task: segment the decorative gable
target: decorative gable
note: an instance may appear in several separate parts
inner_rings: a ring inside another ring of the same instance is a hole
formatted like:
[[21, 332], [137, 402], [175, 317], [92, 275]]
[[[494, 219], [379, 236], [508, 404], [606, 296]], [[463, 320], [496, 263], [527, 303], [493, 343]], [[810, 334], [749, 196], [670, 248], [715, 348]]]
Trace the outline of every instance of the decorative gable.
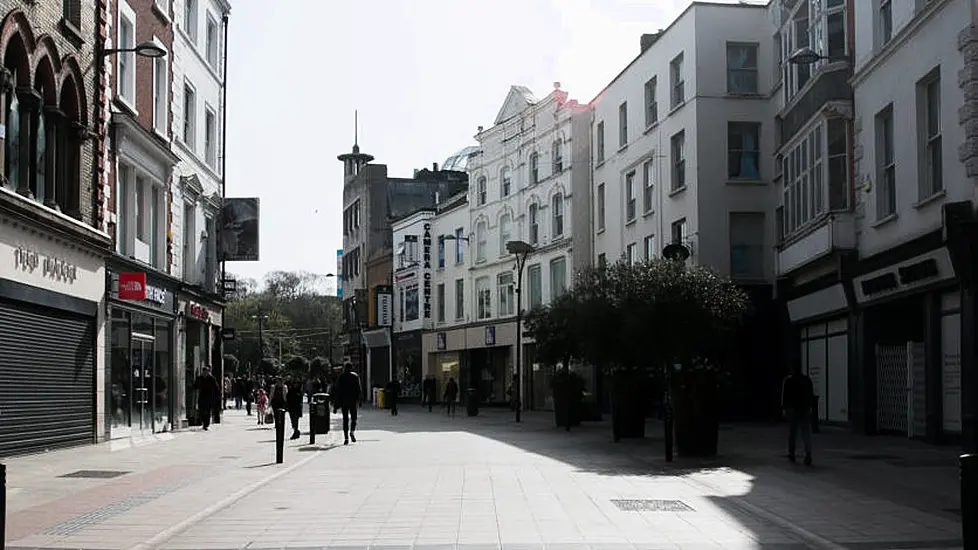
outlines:
[[521, 113], [527, 108], [537, 102], [536, 98], [529, 89], [524, 86], [513, 85], [510, 90], [503, 105], [495, 119], [494, 124], [499, 124]]

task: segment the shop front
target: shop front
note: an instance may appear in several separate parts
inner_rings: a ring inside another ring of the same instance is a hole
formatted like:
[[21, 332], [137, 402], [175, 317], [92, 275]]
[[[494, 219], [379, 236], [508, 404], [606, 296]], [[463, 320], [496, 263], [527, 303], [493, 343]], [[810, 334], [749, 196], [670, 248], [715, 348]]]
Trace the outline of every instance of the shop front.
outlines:
[[0, 374], [0, 456], [33, 452], [97, 442], [105, 435], [97, 419], [104, 412], [98, 394], [103, 364], [96, 352], [104, 343], [104, 316], [99, 304], [105, 292], [105, 254], [96, 249], [61, 238], [43, 228], [0, 212]]
[[395, 366], [402, 389], [402, 397], [406, 399], [420, 399], [421, 395], [422, 369], [422, 330], [416, 330], [407, 332], [395, 333], [394, 339], [395, 359]]
[[[514, 377], [516, 326], [514, 322], [491, 325], [479, 325], [422, 334], [423, 372], [425, 377], [433, 377], [436, 381], [436, 395], [440, 396], [449, 379], [453, 377], [461, 390], [461, 399], [465, 402], [469, 388], [475, 389], [481, 403], [488, 405], [509, 406]], [[529, 379], [524, 369], [524, 384]]]
[[[222, 337], [223, 315], [221, 305], [207, 300], [204, 296], [188, 292], [185, 287], [179, 295], [176, 307], [179, 333], [176, 344], [178, 363], [176, 368], [179, 373], [178, 384], [182, 389], [176, 413], [181, 420], [191, 426], [201, 424], [197, 414], [195, 381], [205, 367], [210, 368], [213, 374], [219, 381], [223, 379], [223, 341]], [[216, 406], [214, 410], [215, 421], [219, 420], [221, 408]]]
[[108, 277], [109, 343], [107, 350], [109, 368], [105, 399], [107, 413], [106, 428], [113, 439], [130, 437], [170, 431], [180, 427], [179, 417], [175, 415], [179, 397], [179, 379], [174, 356], [175, 292], [177, 281], [158, 273], [140, 271], [141, 267], [119, 256], [109, 261]]

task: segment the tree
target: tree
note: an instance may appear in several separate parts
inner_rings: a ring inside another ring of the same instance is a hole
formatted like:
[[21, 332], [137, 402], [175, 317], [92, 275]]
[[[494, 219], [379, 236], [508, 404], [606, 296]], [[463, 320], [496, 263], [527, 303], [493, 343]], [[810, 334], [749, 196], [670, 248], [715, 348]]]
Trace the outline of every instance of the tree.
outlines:
[[239, 375], [240, 363], [236, 356], [226, 353], [223, 357], [224, 372], [228, 375]]
[[309, 373], [312, 378], [321, 378], [327, 376], [330, 368], [330, 363], [325, 357], [317, 356], [310, 362]]
[[299, 377], [306, 378], [309, 374], [309, 363], [303, 356], [293, 356], [287, 360], [284, 366], [285, 373], [293, 377]]

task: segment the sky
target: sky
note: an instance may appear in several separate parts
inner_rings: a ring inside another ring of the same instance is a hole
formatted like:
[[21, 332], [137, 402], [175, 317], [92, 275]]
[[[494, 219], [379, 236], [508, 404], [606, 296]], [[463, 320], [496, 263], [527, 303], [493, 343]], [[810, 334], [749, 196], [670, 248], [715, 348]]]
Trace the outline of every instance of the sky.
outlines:
[[336, 155], [350, 151], [354, 140], [354, 111], [358, 110], [360, 151], [374, 155], [377, 163], [387, 164], [390, 176], [410, 177], [414, 170], [440, 163], [462, 147], [476, 144], [473, 137], [479, 125], [490, 127], [512, 84], [527, 85], [539, 98], [548, 95], [557, 81], [570, 97], [586, 104], [640, 52], [640, 35], [667, 27], [691, 1], [687, 0], [243, 0], [232, 0], [228, 44], [227, 196], [261, 198], [260, 261], [227, 263], [229, 273], [258, 280], [275, 270], [304, 271], [324, 275], [336, 272], [336, 251], [342, 247], [342, 166]]

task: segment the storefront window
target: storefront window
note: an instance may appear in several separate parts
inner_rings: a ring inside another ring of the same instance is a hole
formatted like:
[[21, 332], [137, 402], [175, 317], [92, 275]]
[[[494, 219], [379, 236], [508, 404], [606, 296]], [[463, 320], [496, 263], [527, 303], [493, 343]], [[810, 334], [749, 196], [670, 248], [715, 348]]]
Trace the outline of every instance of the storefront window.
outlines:
[[156, 369], [154, 379], [154, 408], [155, 412], [154, 425], [156, 431], [168, 431], [171, 420], [170, 413], [172, 402], [170, 387], [173, 372], [171, 366], [172, 358], [170, 342], [171, 332], [170, 323], [163, 322], [158, 320], [155, 325], [155, 363]]
[[437, 359], [435, 375], [438, 381], [437, 391], [438, 393], [437, 398], [440, 400], [450, 378], [453, 378], [459, 386], [460, 391], [464, 391], [463, 385], [460, 379], [460, 355], [456, 352], [446, 352], [438, 355]]
[[131, 414], [130, 405], [130, 315], [124, 311], [113, 309], [110, 329], [111, 349], [109, 395], [110, 437], [123, 437], [129, 434]]
[[154, 390], [153, 385], [155, 366], [156, 361], [154, 356], [155, 338], [153, 319], [145, 315], [135, 314], [132, 318], [131, 351], [132, 426], [141, 431], [148, 431], [153, 429], [153, 402]]

